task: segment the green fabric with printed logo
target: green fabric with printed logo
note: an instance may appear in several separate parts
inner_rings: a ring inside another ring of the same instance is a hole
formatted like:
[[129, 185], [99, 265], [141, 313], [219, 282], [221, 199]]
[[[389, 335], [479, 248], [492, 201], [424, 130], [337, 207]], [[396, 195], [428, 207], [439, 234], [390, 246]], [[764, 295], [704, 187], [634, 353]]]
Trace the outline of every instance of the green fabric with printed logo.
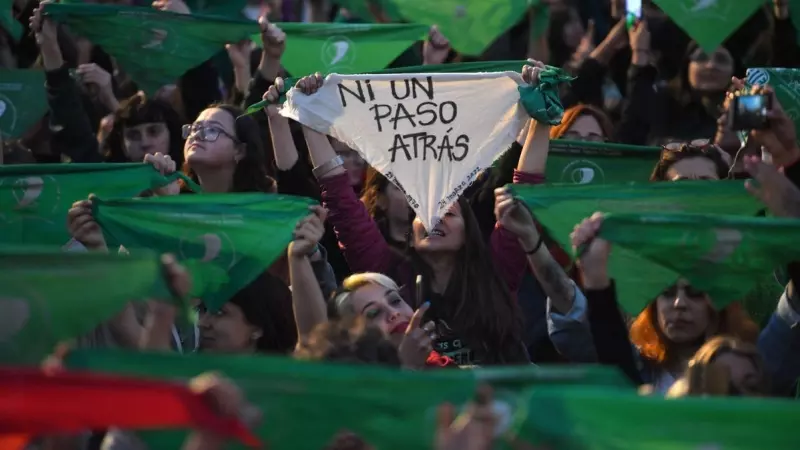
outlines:
[[[508, 427], [519, 393], [532, 386], [553, 386], [589, 384], [620, 394], [635, 391], [628, 380], [615, 368], [591, 366], [538, 367], [534, 366], [479, 368], [472, 370], [403, 371], [372, 365], [354, 366], [305, 362], [285, 358], [250, 355], [170, 354], [153, 354], [116, 351], [78, 351], [68, 354], [66, 365], [70, 368], [137, 376], [183, 380], [211, 370], [217, 371], [234, 380], [243, 390], [246, 398], [260, 408], [263, 416], [256, 434], [273, 450], [319, 450], [343, 429], [356, 433], [380, 450], [400, 450], [430, 448], [436, 423], [435, 409], [446, 400], [459, 407], [472, 400], [477, 384], [488, 383], [494, 388], [495, 400], [503, 406], [498, 418], [502, 427]], [[181, 432], [159, 431], [139, 434], [153, 448], [179, 448], [186, 434]]]
[[693, 397], [678, 399], [667, 399], [657, 396], [640, 396], [633, 393], [625, 394], [588, 387], [560, 387], [544, 389], [532, 389], [521, 398], [511, 433], [530, 445], [563, 450], [613, 449], [618, 450], [749, 450], [756, 449], [789, 450], [797, 448], [797, 403], [791, 400], [735, 397]]
[[[367, 73], [383, 69], [407, 49], [416, 42], [425, 38], [428, 27], [412, 24], [354, 24], [332, 23], [276, 23], [287, 35], [286, 48], [281, 60], [282, 64], [291, 75], [300, 77], [317, 72], [346, 74]], [[252, 42], [260, 43], [262, 38], [258, 34], [251, 36]]]
[[134, 256], [100, 253], [70, 253], [44, 250], [38, 247], [0, 246], [0, 340], [0, 363], [38, 364], [62, 341], [78, 338], [94, 330], [97, 326], [118, 314], [128, 302], [157, 298], [169, 301], [170, 297], [161, 278], [161, 268], [158, 255], [151, 252], [140, 252]]
[[47, 96], [45, 88], [45, 72], [40, 70], [14, 69], [0, 70], [0, 132], [4, 138], [19, 138], [41, 119], [48, 110]]
[[242, 194], [210, 194], [128, 199], [98, 199], [93, 202], [95, 218], [111, 246], [121, 245], [133, 253], [138, 248], [147, 248], [174, 254], [192, 274], [193, 282], [191, 298], [201, 298], [210, 309], [217, 310], [237, 292], [251, 282], [282, 254], [292, 239], [293, 231], [298, 221], [309, 214], [308, 207], [315, 202], [308, 198], [256, 193]]
[[11, 36], [14, 41], [18, 41], [22, 37], [23, 29], [22, 25], [17, 21], [13, 14], [13, 6], [14, 0], [0, 0], [0, 28], [3, 28]]
[[600, 142], [589, 142], [558, 140], [551, 140], [546, 169], [546, 179], [548, 183], [595, 184], [632, 182], [646, 182], [659, 159], [661, 151], [660, 147], [650, 147]]
[[75, 33], [102, 47], [104, 51], [113, 56], [139, 87], [151, 95], [164, 85], [173, 83], [187, 71], [208, 60], [222, 49], [226, 43], [237, 42], [250, 37], [254, 32], [258, 32], [258, 23], [244, 19], [238, 20], [192, 14], [188, 15], [159, 11], [151, 8], [82, 4], [47, 4], [44, 13], [55, 20], [66, 24]]
[[[320, 450], [341, 430], [353, 432], [381, 450], [400, 450], [429, 448], [433, 438], [437, 406], [446, 400], [460, 405], [468, 402], [474, 395], [476, 383], [469, 371], [450, 370], [438, 371], [403, 371], [372, 365], [321, 364], [260, 355], [162, 354], [132, 353], [105, 351], [79, 351], [68, 354], [66, 365], [71, 368], [163, 379], [185, 380], [209, 371], [216, 371], [233, 380], [243, 391], [245, 398], [258, 407], [263, 415], [256, 433], [271, 450]], [[154, 431], [137, 434], [153, 449], [181, 448], [186, 432]]]
[[[624, 274], [636, 274], [634, 283], [650, 294], [650, 300], [662, 289], [680, 277], [688, 280], [691, 285], [707, 293], [719, 308], [740, 299], [777, 268], [790, 262], [797, 257], [796, 249], [787, 243], [800, 241], [800, 220], [792, 219], [696, 214], [663, 214], [655, 212], [638, 214], [612, 214], [605, 218], [599, 235], [613, 244], [614, 252], [610, 269], [612, 274], [619, 274], [618, 286], [627, 285]], [[641, 264], [643, 260], [659, 270], [644, 271]]]
[[[774, 88], [776, 96], [782, 107], [794, 124], [796, 129], [800, 129], [800, 70], [788, 68], [749, 68], [747, 71], [747, 84], [751, 86], [754, 85], [764, 85], [768, 84]], [[800, 137], [796, 141], [800, 146]]]
[[712, 53], [751, 16], [764, 4], [766, 0], [652, 0], [658, 6], [680, 27], [708, 54]]
[[388, 0], [405, 20], [430, 26], [437, 25], [445, 36], [449, 39], [453, 48], [461, 53], [472, 56], [479, 56], [499, 37], [523, 18], [531, 2], [527, 0], [440, 0], [436, 1], [424, 0]]
[[133, 197], [147, 190], [163, 186], [183, 176], [179, 172], [166, 177], [159, 174], [150, 164], [134, 163], [94, 163], [90, 164], [33, 164], [0, 166], [0, 244], [35, 244], [49, 246], [61, 246], [70, 239], [66, 226], [67, 212], [74, 202], [87, 199], [90, 193], [105, 197]]
[[[598, 211], [613, 214], [634, 213], [695, 213], [752, 216], [764, 207], [744, 189], [742, 181], [736, 180], [684, 181], [672, 183], [653, 183], [561, 185], [543, 186], [509, 185], [515, 194], [524, 201], [553, 238], [565, 249], [572, 248], [569, 236], [576, 224]], [[615, 248], [609, 263], [610, 275], [616, 279], [618, 298], [624, 309], [632, 314], [638, 313], [664, 289], [678, 278], [674, 273], [626, 248]], [[735, 299], [726, 297], [714, 298], [718, 305]], [[700, 241], [691, 241], [686, 245], [701, 245]]]

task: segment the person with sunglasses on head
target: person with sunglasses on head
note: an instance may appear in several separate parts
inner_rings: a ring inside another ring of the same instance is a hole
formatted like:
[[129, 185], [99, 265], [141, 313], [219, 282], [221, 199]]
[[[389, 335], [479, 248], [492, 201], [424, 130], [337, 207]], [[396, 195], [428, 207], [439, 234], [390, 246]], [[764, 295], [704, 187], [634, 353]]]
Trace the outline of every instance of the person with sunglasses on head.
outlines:
[[677, 142], [672, 142], [663, 146], [659, 161], [654, 168], [649, 181], [711, 180], [727, 179], [731, 163], [729, 155], [713, 144], [707, 139], [696, 139], [687, 143]]

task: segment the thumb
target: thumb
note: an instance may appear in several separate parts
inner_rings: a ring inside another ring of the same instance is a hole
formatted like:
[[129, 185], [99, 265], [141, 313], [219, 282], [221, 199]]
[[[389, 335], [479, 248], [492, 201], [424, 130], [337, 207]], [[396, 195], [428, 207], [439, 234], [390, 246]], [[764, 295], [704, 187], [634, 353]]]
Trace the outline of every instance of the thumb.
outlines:
[[409, 323], [406, 333], [408, 333], [420, 327], [422, 323], [424, 315], [430, 307], [430, 302], [425, 302], [413, 315]]

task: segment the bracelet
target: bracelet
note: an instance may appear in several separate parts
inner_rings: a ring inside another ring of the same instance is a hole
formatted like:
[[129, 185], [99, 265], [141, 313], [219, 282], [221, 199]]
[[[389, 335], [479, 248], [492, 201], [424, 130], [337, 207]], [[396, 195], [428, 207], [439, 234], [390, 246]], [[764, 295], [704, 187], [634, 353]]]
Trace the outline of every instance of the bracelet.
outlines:
[[344, 162], [341, 156], [337, 155], [337, 156], [330, 160], [312, 169], [312, 172], [315, 178], [319, 179], [326, 174], [338, 167], [343, 166]]
[[541, 234], [538, 241], [532, 250], [528, 251], [526, 251], [523, 247], [523, 251], [524, 251], [526, 255], [534, 255], [541, 247], [543, 243], [543, 237]]

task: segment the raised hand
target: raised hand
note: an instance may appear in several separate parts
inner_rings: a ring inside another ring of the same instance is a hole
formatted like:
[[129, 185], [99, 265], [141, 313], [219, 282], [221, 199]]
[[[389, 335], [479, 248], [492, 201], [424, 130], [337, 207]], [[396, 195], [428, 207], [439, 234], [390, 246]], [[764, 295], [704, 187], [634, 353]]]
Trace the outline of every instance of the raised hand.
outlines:
[[584, 282], [584, 286], [588, 289], [602, 289], [607, 287], [610, 282], [608, 275], [608, 261], [611, 250], [611, 244], [598, 236], [604, 217], [602, 213], [596, 212], [591, 217], [584, 220], [576, 226], [570, 236], [574, 251], [578, 254], [578, 263], [582, 271]]
[[268, 89], [262, 97], [262, 99], [268, 102], [267, 106], [264, 109], [268, 117], [279, 117], [277, 103], [285, 87], [283, 78], [278, 77], [273, 84]]
[[446, 60], [451, 48], [449, 40], [443, 35], [436, 25], [432, 25], [430, 29], [428, 39], [424, 42], [423, 49], [423, 64], [427, 65], [442, 64]]
[[52, 1], [46, 0], [40, 3], [38, 7], [34, 8], [33, 13], [29, 20], [30, 29], [34, 32], [36, 42], [40, 47], [57, 45], [57, 26], [53, 21], [43, 16], [44, 9], [46, 8], [46, 5], [52, 3]]
[[434, 446], [435, 450], [491, 450], [493, 443], [497, 419], [493, 409], [493, 394], [491, 388], [487, 386], [479, 386], [475, 402], [469, 405], [466, 411], [457, 418], [455, 409], [451, 404], [445, 404], [440, 407], [438, 413], [437, 427]]
[[269, 22], [265, 14], [258, 18], [259, 28], [260, 26], [263, 51], [265, 56], [279, 61], [285, 49], [286, 35], [279, 27]]
[[774, 166], [766, 163], [754, 156], [745, 156], [744, 162], [745, 168], [753, 177], [755, 181], [750, 180], [746, 181], [745, 186], [748, 191], [764, 203], [772, 213], [779, 217], [789, 217], [800, 218], [800, 189], [796, 186]]
[[101, 229], [95, 220], [92, 213], [92, 204], [91, 199], [75, 202], [69, 210], [67, 216], [67, 227], [71, 236], [89, 250], [106, 250], [107, 248], [105, 239]]
[[322, 87], [324, 80], [323, 76], [319, 72], [315, 73], [315, 74], [301, 78], [295, 85], [295, 88], [302, 93], [307, 95], [311, 95], [317, 92], [318, 89]]
[[800, 149], [797, 145], [797, 135], [793, 121], [789, 118], [776, 96], [774, 90], [771, 86], [754, 86], [749, 93], [753, 95], [767, 95], [771, 97], [771, 108], [768, 112], [769, 128], [751, 131], [749, 136], [766, 149], [772, 157], [773, 164], [780, 166], [790, 165], [800, 159]]
[[157, 0], [152, 3], [153, 7], [158, 10], [172, 12], [180, 14], [191, 14], [191, 10], [183, 0]]
[[541, 71], [547, 66], [542, 62], [531, 59], [527, 59], [527, 64], [522, 67], [521, 73], [523, 80], [527, 83], [533, 85], [538, 85]]
[[532, 216], [527, 207], [521, 202], [513, 197], [510, 191], [504, 187], [495, 189], [495, 216], [498, 223], [505, 228], [517, 236], [523, 248], [526, 252], [534, 250], [535, 246], [539, 245], [540, 234], [539, 234]]
[[329, 210], [319, 205], [313, 205], [308, 208], [312, 213], [298, 223], [294, 231], [294, 239], [289, 251], [290, 256], [295, 257], [305, 257], [311, 255], [316, 249], [318, 244], [325, 232], [324, 224]]
[[406, 330], [405, 335], [398, 349], [398, 355], [403, 367], [413, 369], [420, 369], [425, 367], [427, 359], [433, 349], [432, 346], [437, 337], [435, 333], [435, 324], [432, 322], [428, 322], [422, 325], [424, 315], [430, 307], [430, 303], [425, 302], [413, 315]]
[[[146, 154], [143, 161], [146, 163], [152, 164], [157, 171], [162, 175], [170, 175], [176, 171], [176, 164], [169, 155], [166, 155], [159, 152], [153, 154]], [[158, 196], [176, 195], [180, 193], [180, 186], [178, 181], [174, 181], [166, 186], [160, 188], [154, 189], [154, 193]]]

